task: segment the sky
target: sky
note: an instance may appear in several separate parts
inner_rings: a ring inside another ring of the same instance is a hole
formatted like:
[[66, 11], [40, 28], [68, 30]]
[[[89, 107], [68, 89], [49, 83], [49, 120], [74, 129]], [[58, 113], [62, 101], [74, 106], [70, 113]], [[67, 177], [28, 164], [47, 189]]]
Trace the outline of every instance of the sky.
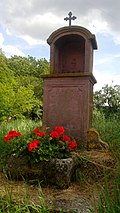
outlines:
[[49, 60], [50, 56], [50, 49], [47, 43], [47, 39], [51, 33], [61, 27], [68, 26], [68, 22], [63, 19], [68, 15], [70, 11], [78, 18], [71, 25], [78, 25], [87, 28], [93, 34], [95, 34], [98, 46], [98, 50], [95, 50], [94, 53], [93, 74], [96, 78], [97, 82], [94, 87], [95, 90], [101, 89], [105, 84], [112, 85], [120, 84], [120, 0], [83, 0], [18, 0], [0, 0], [0, 47], [8, 58], [15, 55], [28, 57], [28, 55], [32, 56], [38, 59], [43, 58]]

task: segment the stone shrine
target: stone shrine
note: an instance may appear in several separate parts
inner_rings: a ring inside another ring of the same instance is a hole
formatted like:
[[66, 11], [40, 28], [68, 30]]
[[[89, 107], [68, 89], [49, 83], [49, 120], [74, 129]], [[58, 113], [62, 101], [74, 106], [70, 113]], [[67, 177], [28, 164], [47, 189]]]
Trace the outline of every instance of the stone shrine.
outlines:
[[97, 82], [92, 73], [93, 63], [93, 50], [97, 49], [97, 45], [95, 37], [90, 31], [83, 27], [79, 26], [73, 26], [69, 25], [71, 26], [61, 28], [53, 32], [47, 40], [47, 41], [50, 46], [50, 74], [43, 77], [44, 79], [43, 119], [43, 123], [44, 127], [50, 127], [52, 129], [56, 126], [62, 126], [65, 128], [65, 132], [70, 136], [72, 136], [77, 140], [79, 145], [81, 141], [85, 141], [87, 131], [91, 128], [92, 122], [93, 100], [93, 85]]

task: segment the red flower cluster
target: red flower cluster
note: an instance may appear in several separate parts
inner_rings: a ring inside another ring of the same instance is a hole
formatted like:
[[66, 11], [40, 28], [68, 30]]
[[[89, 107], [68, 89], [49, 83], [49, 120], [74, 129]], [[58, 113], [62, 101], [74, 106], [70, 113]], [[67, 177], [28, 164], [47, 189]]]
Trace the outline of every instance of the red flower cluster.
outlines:
[[77, 144], [74, 140], [74, 142], [69, 142], [69, 146], [68, 147], [70, 151], [75, 151], [76, 146], [77, 148]]
[[[64, 142], [68, 142], [68, 149], [71, 151], [75, 151], [76, 146], [77, 148], [77, 143], [75, 142], [76, 141], [72, 142], [70, 137], [66, 135], [65, 134], [62, 138], [63, 143]], [[52, 138], [59, 139], [60, 137], [60, 135], [64, 134], [64, 128], [61, 126], [57, 126], [55, 127], [53, 133], [52, 131], [50, 135]]]
[[56, 126], [53, 131], [53, 133], [52, 131], [50, 135], [53, 139], [54, 138], [58, 139], [60, 136], [61, 135], [64, 133], [64, 128], [61, 126]]
[[[64, 129], [62, 126], [56, 126], [50, 134], [48, 134], [48, 135], [38, 129], [37, 128], [32, 131], [34, 133], [33, 138], [34, 139], [31, 139], [31, 135], [30, 133], [29, 140], [29, 144], [25, 143], [27, 144], [24, 144], [24, 139], [23, 141], [21, 137], [21, 139], [23, 143], [23, 148], [27, 149], [29, 153], [30, 152], [35, 151], [39, 153], [39, 148], [44, 150], [45, 149], [49, 146], [49, 142], [51, 142], [51, 148], [53, 142], [53, 152], [54, 150], [55, 152], [55, 156], [57, 151], [58, 152], [57, 155], [59, 155], [59, 149], [61, 153], [61, 148], [63, 144], [64, 150], [63, 148], [65, 155], [66, 156], [70, 154], [70, 152], [75, 151], [76, 147], [77, 147], [77, 143], [74, 141], [72, 141], [70, 137], [66, 135], [64, 135], [65, 130]], [[15, 137], [21, 136], [21, 133], [14, 130], [10, 130], [7, 135], [4, 137], [4, 141], [7, 142], [12, 138]], [[17, 142], [17, 149], [21, 146], [21, 142], [19, 145]], [[57, 149], [55, 150], [54, 149], [56, 143]], [[51, 158], [51, 152], [50, 154], [48, 150], [48, 156], [49, 154]], [[48, 145], [47, 146], [45, 145], [44, 147], [44, 143]], [[40, 148], [39, 146], [40, 143]], [[21, 148], [20, 151], [21, 153]], [[44, 155], [43, 158], [44, 160]], [[45, 135], [45, 139], [44, 137]], [[18, 142], [20, 142], [19, 140]], [[54, 141], [55, 143], [54, 145]], [[27, 145], [27, 147], [25, 146]]]
[[65, 130], [64, 129], [62, 126], [56, 126], [54, 130], [55, 131], [59, 134], [60, 134], [60, 135], [64, 133]]
[[35, 140], [31, 141], [28, 147], [28, 151], [32, 151], [34, 149], [38, 148], [39, 142], [36, 138]]
[[53, 131], [53, 133], [52, 131], [50, 135], [53, 139], [54, 138], [58, 139], [59, 137], [59, 135], [57, 131]]
[[31, 132], [37, 133], [35, 134], [40, 137], [44, 137], [45, 135], [45, 133], [40, 131], [39, 129], [35, 129]]
[[9, 142], [9, 141], [11, 138], [21, 136], [21, 133], [19, 132], [14, 131], [16, 130], [10, 130], [6, 136], [5, 135], [4, 140], [5, 142]]
[[63, 135], [62, 141], [66, 141], [69, 142], [71, 140], [70, 137], [65, 135], [64, 137]]

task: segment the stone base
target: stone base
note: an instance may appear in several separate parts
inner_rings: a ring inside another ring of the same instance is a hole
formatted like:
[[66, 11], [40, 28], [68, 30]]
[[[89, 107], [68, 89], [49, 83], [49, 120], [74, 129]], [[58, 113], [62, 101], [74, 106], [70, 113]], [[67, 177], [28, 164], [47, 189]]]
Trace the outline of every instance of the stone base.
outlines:
[[61, 75], [57, 76], [53, 75], [44, 76], [44, 89], [43, 112], [43, 125], [46, 129], [48, 126], [50, 131], [56, 127], [57, 126], [63, 126], [67, 135], [74, 137], [76, 141], [77, 140], [79, 149], [81, 146], [81, 141], [85, 143], [86, 139], [86, 135], [89, 128], [90, 130], [92, 123], [92, 109], [93, 105], [92, 101], [93, 91], [93, 86], [95, 82], [95, 80], [93, 76], [89, 75], [71, 75], [65, 74], [67, 75]]
[[45, 185], [53, 185], [57, 187], [57, 188], [61, 188], [64, 189], [69, 187], [71, 179], [73, 178], [74, 171], [76, 166], [75, 160], [73, 158], [61, 159], [52, 159], [48, 161], [42, 161], [39, 163], [34, 164], [26, 163], [25, 158], [23, 157], [10, 156], [9, 161], [6, 166], [6, 172], [12, 180], [23, 180], [28, 181], [32, 183], [39, 183], [44, 186]]

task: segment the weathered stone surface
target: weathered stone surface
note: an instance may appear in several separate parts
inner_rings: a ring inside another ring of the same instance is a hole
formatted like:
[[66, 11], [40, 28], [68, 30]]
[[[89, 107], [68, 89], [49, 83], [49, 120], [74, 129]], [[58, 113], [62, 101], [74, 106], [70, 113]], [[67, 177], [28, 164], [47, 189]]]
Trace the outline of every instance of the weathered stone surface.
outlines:
[[69, 158], [65, 159], [52, 159], [48, 161], [42, 161], [39, 163], [32, 164], [28, 163], [26, 163], [25, 158], [22, 156], [18, 157], [14, 156], [11, 156], [8, 161], [7, 165], [6, 166], [6, 171], [9, 176], [11, 179], [20, 180], [24, 180], [24, 179], [31, 182], [39, 182], [43, 185], [53, 185], [59, 188], [68, 188], [75, 169], [77, 164], [77, 162], [74, 157]]
[[68, 199], [54, 199], [54, 200], [51, 204], [47, 204], [49, 205], [49, 209], [51, 209], [51, 213], [53, 210], [53, 212], [60, 213], [62, 208], [62, 212], [67, 213], [90, 213], [93, 208], [92, 204], [89, 201], [89, 200], [83, 198], [79, 198], [76, 196], [75, 198], [71, 200], [72, 199], [66, 200]]
[[44, 78], [44, 100], [43, 121], [43, 125], [46, 127], [50, 127], [50, 130], [54, 129], [55, 126], [59, 125], [64, 127], [65, 129], [65, 133], [70, 136], [74, 137], [77, 141], [78, 138], [78, 146], [82, 146], [81, 145], [79, 141], [81, 141], [85, 142], [86, 134], [88, 129], [91, 128], [92, 124], [92, 91], [93, 89], [94, 79], [92, 75], [91, 76], [85, 75], [87, 76], [81, 76], [83, 75], [77, 76], [52, 76], [51, 75]]
[[109, 145], [105, 142], [101, 140], [99, 133], [95, 128], [92, 128], [88, 130], [87, 133], [87, 150], [97, 149], [100, 150], [108, 150], [109, 149]]

